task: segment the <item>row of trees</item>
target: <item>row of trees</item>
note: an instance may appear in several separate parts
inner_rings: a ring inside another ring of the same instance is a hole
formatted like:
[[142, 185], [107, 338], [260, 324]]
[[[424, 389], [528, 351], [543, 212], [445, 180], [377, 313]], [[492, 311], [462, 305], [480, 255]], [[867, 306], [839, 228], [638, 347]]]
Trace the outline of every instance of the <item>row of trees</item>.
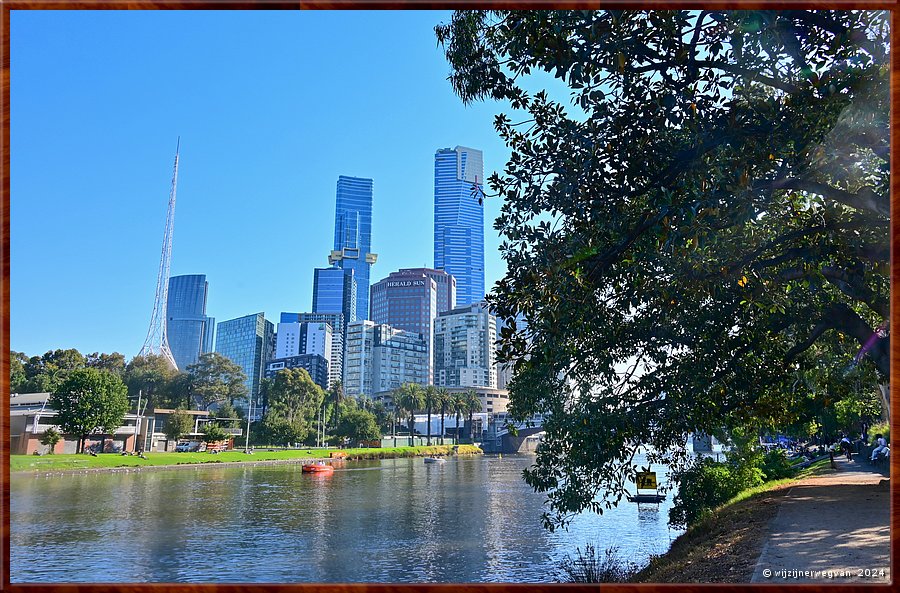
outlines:
[[[405, 417], [407, 423], [411, 446], [414, 438], [414, 418], [416, 413], [426, 412], [427, 416], [427, 444], [431, 445], [431, 417], [434, 412], [441, 416], [441, 425], [440, 436], [444, 436], [444, 417], [449, 414], [456, 417], [456, 424], [458, 428], [461, 418], [467, 415], [469, 423], [469, 438], [472, 438], [472, 415], [482, 410], [482, 404], [475, 390], [468, 390], [463, 392], [453, 393], [444, 388], [431, 386], [423, 387], [417, 384], [407, 383], [392, 392], [392, 396], [395, 412], [400, 424]], [[458, 443], [459, 430], [455, 432]]]
[[91, 368], [117, 377], [126, 385], [128, 396], [135, 400], [141, 394], [148, 407], [175, 408], [179, 407], [204, 409], [211, 405], [228, 403], [233, 406], [247, 396], [246, 377], [241, 367], [219, 353], [202, 354], [198, 362], [183, 371], [172, 369], [164, 357], [155, 355], [136, 356], [126, 363], [124, 356], [118, 352], [83, 355], [76, 349], [59, 349], [49, 351], [41, 356], [29, 356], [12, 350], [10, 358], [10, 389], [12, 393], [54, 392], [77, 370]]

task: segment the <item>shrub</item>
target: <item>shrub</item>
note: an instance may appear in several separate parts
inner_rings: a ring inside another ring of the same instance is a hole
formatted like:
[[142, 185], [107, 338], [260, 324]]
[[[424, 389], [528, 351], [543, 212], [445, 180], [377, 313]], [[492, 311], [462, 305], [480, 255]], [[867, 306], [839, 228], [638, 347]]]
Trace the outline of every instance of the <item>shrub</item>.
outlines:
[[784, 454], [782, 450], [774, 450], [765, 454], [762, 461], [762, 471], [765, 475], [765, 480], [777, 480], [790, 477], [795, 474], [795, 470], [793, 466]]
[[576, 548], [576, 555], [574, 559], [568, 556], [563, 560], [560, 566], [562, 573], [561, 581], [568, 583], [592, 583], [625, 582], [638, 572], [637, 564], [621, 560], [616, 547], [606, 549], [602, 557], [593, 544], [587, 543], [583, 552], [580, 548]]
[[886, 422], [872, 425], [868, 430], [868, 433], [870, 444], [875, 445], [876, 441], [876, 435], [881, 433], [888, 443], [890, 443], [890, 424]]
[[717, 462], [709, 458], [699, 458], [697, 462], [675, 476], [675, 480], [679, 483], [679, 490], [674, 499], [674, 503], [669, 516], [669, 523], [676, 527], [687, 527], [695, 523], [708, 513], [735, 496], [743, 490], [763, 484], [764, 471], [755, 465], [740, 459], [723, 462]]

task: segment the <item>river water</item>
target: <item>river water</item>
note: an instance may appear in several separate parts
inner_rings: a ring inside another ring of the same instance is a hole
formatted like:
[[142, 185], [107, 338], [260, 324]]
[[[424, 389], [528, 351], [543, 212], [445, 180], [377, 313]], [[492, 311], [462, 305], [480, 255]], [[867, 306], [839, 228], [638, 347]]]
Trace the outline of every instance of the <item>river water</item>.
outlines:
[[[452, 458], [445, 464], [424, 465], [422, 458], [350, 462], [327, 477], [302, 474], [300, 465], [218, 466], [141, 472], [38, 477], [16, 474], [11, 481], [11, 582], [554, 582], [559, 576], [559, 563], [578, 548], [592, 542], [600, 549], [616, 546], [620, 557], [643, 565], [652, 554], [664, 553], [678, 533], [666, 526], [672, 494], [660, 506], [622, 502], [601, 516], [588, 512], [576, 517], [568, 530], [546, 531], [540, 521], [544, 496], [529, 489], [520, 474], [534, 459], [527, 456]], [[664, 468], [654, 467], [661, 479], [665, 482]]]

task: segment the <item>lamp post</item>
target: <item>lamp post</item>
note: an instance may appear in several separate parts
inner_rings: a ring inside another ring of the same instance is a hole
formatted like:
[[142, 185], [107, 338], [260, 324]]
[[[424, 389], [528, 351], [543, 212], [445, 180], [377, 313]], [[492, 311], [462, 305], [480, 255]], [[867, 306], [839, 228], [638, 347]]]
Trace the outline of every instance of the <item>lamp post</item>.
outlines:
[[249, 404], [247, 422], [247, 431], [245, 441], [245, 454], [249, 454], [249, 444], [250, 428], [252, 416], [253, 404], [253, 400], [252, 395], [249, 399]]

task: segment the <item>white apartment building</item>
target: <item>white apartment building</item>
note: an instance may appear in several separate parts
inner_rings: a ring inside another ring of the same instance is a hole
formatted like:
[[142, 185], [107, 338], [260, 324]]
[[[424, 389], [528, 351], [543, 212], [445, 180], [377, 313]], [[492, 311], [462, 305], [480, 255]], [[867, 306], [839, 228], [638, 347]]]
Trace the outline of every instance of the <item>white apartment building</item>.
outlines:
[[434, 384], [443, 387], [483, 387], [493, 389], [497, 389], [497, 371], [495, 357], [496, 327], [496, 318], [490, 314], [484, 303], [476, 303], [471, 305], [440, 313], [434, 322]]

